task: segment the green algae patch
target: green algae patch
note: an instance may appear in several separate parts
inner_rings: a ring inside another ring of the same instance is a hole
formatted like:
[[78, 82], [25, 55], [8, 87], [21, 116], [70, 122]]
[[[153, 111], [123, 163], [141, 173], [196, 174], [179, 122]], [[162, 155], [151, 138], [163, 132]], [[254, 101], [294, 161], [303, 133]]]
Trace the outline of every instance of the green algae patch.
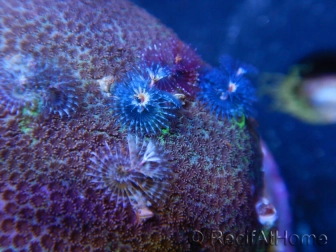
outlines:
[[161, 144], [164, 145], [165, 143], [164, 136], [169, 135], [167, 136], [171, 136], [170, 131], [169, 133], [169, 128], [166, 128], [161, 130], [161, 135], [157, 138], [159, 139]]
[[27, 134], [32, 131], [31, 122], [39, 115], [38, 111], [34, 110], [30, 110], [26, 108], [25, 107], [22, 111], [23, 118], [19, 123], [19, 127], [22, 132], [26, 134]]
[[29, 134], [33, 129], [28, 126], [30, 123], [30, 121], [22, 120], [24, 121], [20, 121], [19, 125], [20, 131], [21, 131], [25, 134]]
[[164, 135], [169, 134], [170, 136], [169, 129], [170, 128], [165, 128], [167, 129], [162, 129], [162, 134]]
[[22, 111], [23, 116], [27, 116], [36, 117], [39, 115], [38, 110], [32, 110], [25, 108], [23, 108]]
[[234, 120], [235, 124], [241, 129], [243, 129], [245, 127], [246, 123], [246, 118], [244, 114], [241, 118], [237, 119]]

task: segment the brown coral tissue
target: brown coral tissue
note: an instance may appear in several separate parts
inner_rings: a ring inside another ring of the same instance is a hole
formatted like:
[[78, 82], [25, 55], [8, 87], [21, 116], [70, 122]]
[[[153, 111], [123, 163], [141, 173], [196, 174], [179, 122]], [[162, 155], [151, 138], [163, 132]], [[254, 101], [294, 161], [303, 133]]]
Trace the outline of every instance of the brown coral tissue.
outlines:
[[[182, 43], [175, 34], [146, 12], [127, 1], [117, 0], [106, 1], [80, 0], [33, 0], [29, 1], [10, 0], [1, 2], [0, 9], [0, 251], [7, 251], [188, 251], [244, 251], [243, 247], [214, 244], [206, 238], [201, 242], [196, 242], [191, 239], [195, 230], [207, 232], [214, 230], [233, 233], [243, 232], [259, 227], [254, 205], [261, 192], [261, 155], [259, 145], [259, 138], [254, 129], [253, 118], [244, 119], [240, 122], [225, 119], [219, 120], [200, 104], [192, 94], [162, 93], [162, 97], [174, 96], [181, 101], [181, 106], [169, 123], [169, 128], [162, 128], [154, 135], [130, 135], [113, 113], [113, 86], [123, 84], [129, 72], [140, 67], [144, 49], [160, 44], [173, 45]], [[195, 68], [187, 64], [182, 71], [187, 76], [197, 76], [191, 80], [196, 82], [206, 64], [199, 59]], [[151, 113], [159, 113], [155, 108], [151, 108]]]

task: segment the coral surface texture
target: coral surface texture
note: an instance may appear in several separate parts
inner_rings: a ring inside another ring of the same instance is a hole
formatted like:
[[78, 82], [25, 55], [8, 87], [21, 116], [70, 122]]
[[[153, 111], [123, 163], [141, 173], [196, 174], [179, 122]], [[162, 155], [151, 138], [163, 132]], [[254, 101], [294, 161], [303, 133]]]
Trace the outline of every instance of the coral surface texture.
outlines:
[[[126, 1], [63, 0], [7, 0], [0, 3], [0, 251], [61, 251], [234, 251], [247, 250], [234, 244], [225, 246], [211, 241], [211, 230], [234, 233], [259, 228], [254, 204], [260, 195], [262, 187], [261, 155], [253, 118], [239, 114], [235, 118], [218, 117], [204, 104], [197, 100], [197, 93], [202, 91], [198, 83], [208, 66], [192, 48], [182, 43], [174, 33], [145, 11]], [[204, 241], [196, 241], [194, 236], [196, 229], [204, 234]]]

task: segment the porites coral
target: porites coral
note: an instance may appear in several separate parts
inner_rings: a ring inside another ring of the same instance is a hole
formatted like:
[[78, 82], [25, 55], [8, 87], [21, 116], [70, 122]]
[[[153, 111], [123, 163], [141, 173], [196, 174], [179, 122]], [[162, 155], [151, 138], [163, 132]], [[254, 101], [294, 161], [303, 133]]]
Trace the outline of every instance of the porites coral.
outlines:
[[[3, 250], [38, 251], [42, 250], [55, 251], [190, 251], [187, 233], [197, 228], [213, 227], [225, 231], [232, 225], [232, 233], [251, 228], [254, 220], [252, 198], [249, 191], [254, 185], [249, 182], [250, 175], [258, 175], [250, 164], [256, 164], [255, 150], [250, 145], [259, 142], [251, 139], [247, 127], [232, 129], [240, 135], [226, 134], [231, 122], [218, 120], [197, 104], [189, 103], [174, 118], [170, 117], [165, 121], [171, 128], [154, 136], [155, 151], [160, 152], [158, 142], [166, 150], [172, 151], [167, 155], [172, 162], [172, 177], [170, 192], [162, 197], [163, 206], [155, 207], [162, 201], [148, 196], [151, 206], [135, 214], [132, 204], [116, 208], [116, 201], [95, 187], [87, 173], [92, 171], [89, 167], [94, 165], [89, 158], [95, 153], [99, 154], [106, 141], [109, 145], [114, 156], [114, 145], [125, 158], [129, 157], [127, 141], [123, 141], [128, 133], [119, 129], [120, 124], [107, 106], [108, 100], [99, 92], [92, 92], [85, 97], [77, 99], [79, 106], [74, 114], [64, 120], [57, 115], [43, 117], [21, 113], [17, 115], [1, 114], [0, 119], [0, 246]], [[124, 0], [109, 1], [77, 0], [62, 1], [36, 0], [27, 1], [11, 0], [0, 5], [0, 22], [4, 28], [0, 50], [1, 60], [7, 60], [8, 55], [30, 55], [35, 59], [46, 57], [54, 63], [50, 67], [61, 68], [61, 72], [78, 78], [85, 71], [78, 88], [83, 88], [88, 81], [95, 82], [100, 75], [116, 79], [113, 85], [121, 84], [126, 72], [138, 65], [142, 50], [151, 45], [168, 44], [171, 39], [177, 39], [172, 31], [166, 28], [143, 10]], [[236, 192], [227, 193], [227, 184], [213, 185], [214, 166], [218, 166], [234, 176], [234, 171], [238, 169], [249, 177], [244, 178], [243, 194], [247, 194], [247, 203], [237, 209], [232, 203], [234, 198], [239, 199]], [[177, 53], [172, 53], [174, 62], [182, 64], [179, 73], [192, 83], [186, 88], [194, 88], [195, 83], [189, 77], [198, 77], [197, 71], [186, 72], [193, 64], [183, 64]], [[157, 163], [149, 162], [154, 171], [144, 169], [147, 181], [151, 181], [152, 171], [156, 176], [155, 183], [162, 177], [155, 167]], [[177, 42], [175, 51], [185, 55], [183, 43]], [[136, 217], [148, 216], [151, 212], [154, 216], [138, 223]], [[37, 107], [44, 111], [43, 100], [39, 94]], [[149, 145], [145, 145], [139, 155], [138, 161], [144, 156]], [[224, 147], [223, 138], [233, 148], [228, 152]], [[45, 84], [32, 91], [43, 94]], [[87, 96], [94, 96], [96, 101], [90, 105], [87, 101]], [[214, 143], [207, 140], [207, 135], [218, 141]], [[164, 110], [176, 115], [177, 109]], [[10, 232], [6, 223], [10, 223], [14, 229]], [[101, 62], [90, 61], [96, 57], [101, 58]], [[176, 99], [170, 101], [175, 108]], [[238, 136], [244, 140], [236, 143]], [[178, 88], [172, 92], [184, 92]], [[218, 217], [215, 212], [225, 213]], [[24, 13], [29, 12], [29, 21]], [[105, 54], [99, 48], [105, 48]], [[77, 44], [74, 39], [71, 35], [75, 35]], [[164, 177], [161, 182], [168, 181]]]

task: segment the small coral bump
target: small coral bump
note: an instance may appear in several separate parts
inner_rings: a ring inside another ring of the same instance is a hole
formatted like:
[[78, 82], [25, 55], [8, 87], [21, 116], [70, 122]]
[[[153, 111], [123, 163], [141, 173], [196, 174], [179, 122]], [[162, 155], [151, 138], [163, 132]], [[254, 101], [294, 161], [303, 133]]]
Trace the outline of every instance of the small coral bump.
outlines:
[[255, 206], [259, 221], [261, 224], [268, 228], [272, 227], [278, 218], [277, 210], [275, 208], [271, 202], [266, 198], [261, 198], [256, 204]]
[[90, 168], [87, 174], [93, 186], [99, 190], [103, 189], [106, 194], [110, 196], [110, 199], [116, 203], [116, 208], [120, 207], [125, 208], [130, 204], [137, 215], [141, 219], [153, 217], [152, 211], [148, 209], [154, 204], [161, 204], [169, 191], [169, 181], [171, 177], [171, 171], [168, 166], [168, 162], [165, 153], [158, 144], [150, 140], [141, 140], [133, 135], [128, 135], [128, 149], [116, 144], [112, 150], [106, 142], [104, 147], [97, 153], [93, 152], [92, 155]]
[[252, 67], [251, 67], [234, 60], [229, 57], [225, 56], [220, 59], [220, 68], [214, 68], [204, 75], [200, 82], [200, 88], [201, 90], [198, 94], [198, 99], [204, 104], [210, 108], [211, 112], [215, 113], [217, 117], [232, 119], [244, 116], [248, 117], [256, 114], [252, 106], [255, 101], [256, 101], [255, 90], [248, 75], [257, 73]]
[[198, 70], [202, 64], [201, 60], [194, 50], [193, 50], [188, 46], [179, 41], [173, 40], [166, 44], [159, 44], [146, 48], [142, 56], [143, 60], [147, 68], [147, 72], [149, 72], [153, 80], [152, 85], [155, 85], [159, 89], [170, 92], [179, 91], [189, 95], [194, 94], [197, 89], [196, 86], [199, 74]]
[[107, 94], [107, 96], [110, 96], [110, 91], [113, 86], [115, 82], [115, 78], [112, 76], [106, 76], [102, 78], [97, 80], [98, 85], [97, 86], [99, 85], [101, 91]]
[[117, 83], [112, 90], [111, 93], [113, 100], [112, 108], [122, 126], [128, 128], [130, 132], [134, 132], [141, 135], [146, 134], [155, 134], [163, 128], [168, 128], [169, 124], [169, 119], [176, 116], [174, 112], [181, 107], [181, 102], [171, 94], [151, 86], [151, 79], [144, 77], [140, 74], [136, 72], [131, 74], [121, 83]]

